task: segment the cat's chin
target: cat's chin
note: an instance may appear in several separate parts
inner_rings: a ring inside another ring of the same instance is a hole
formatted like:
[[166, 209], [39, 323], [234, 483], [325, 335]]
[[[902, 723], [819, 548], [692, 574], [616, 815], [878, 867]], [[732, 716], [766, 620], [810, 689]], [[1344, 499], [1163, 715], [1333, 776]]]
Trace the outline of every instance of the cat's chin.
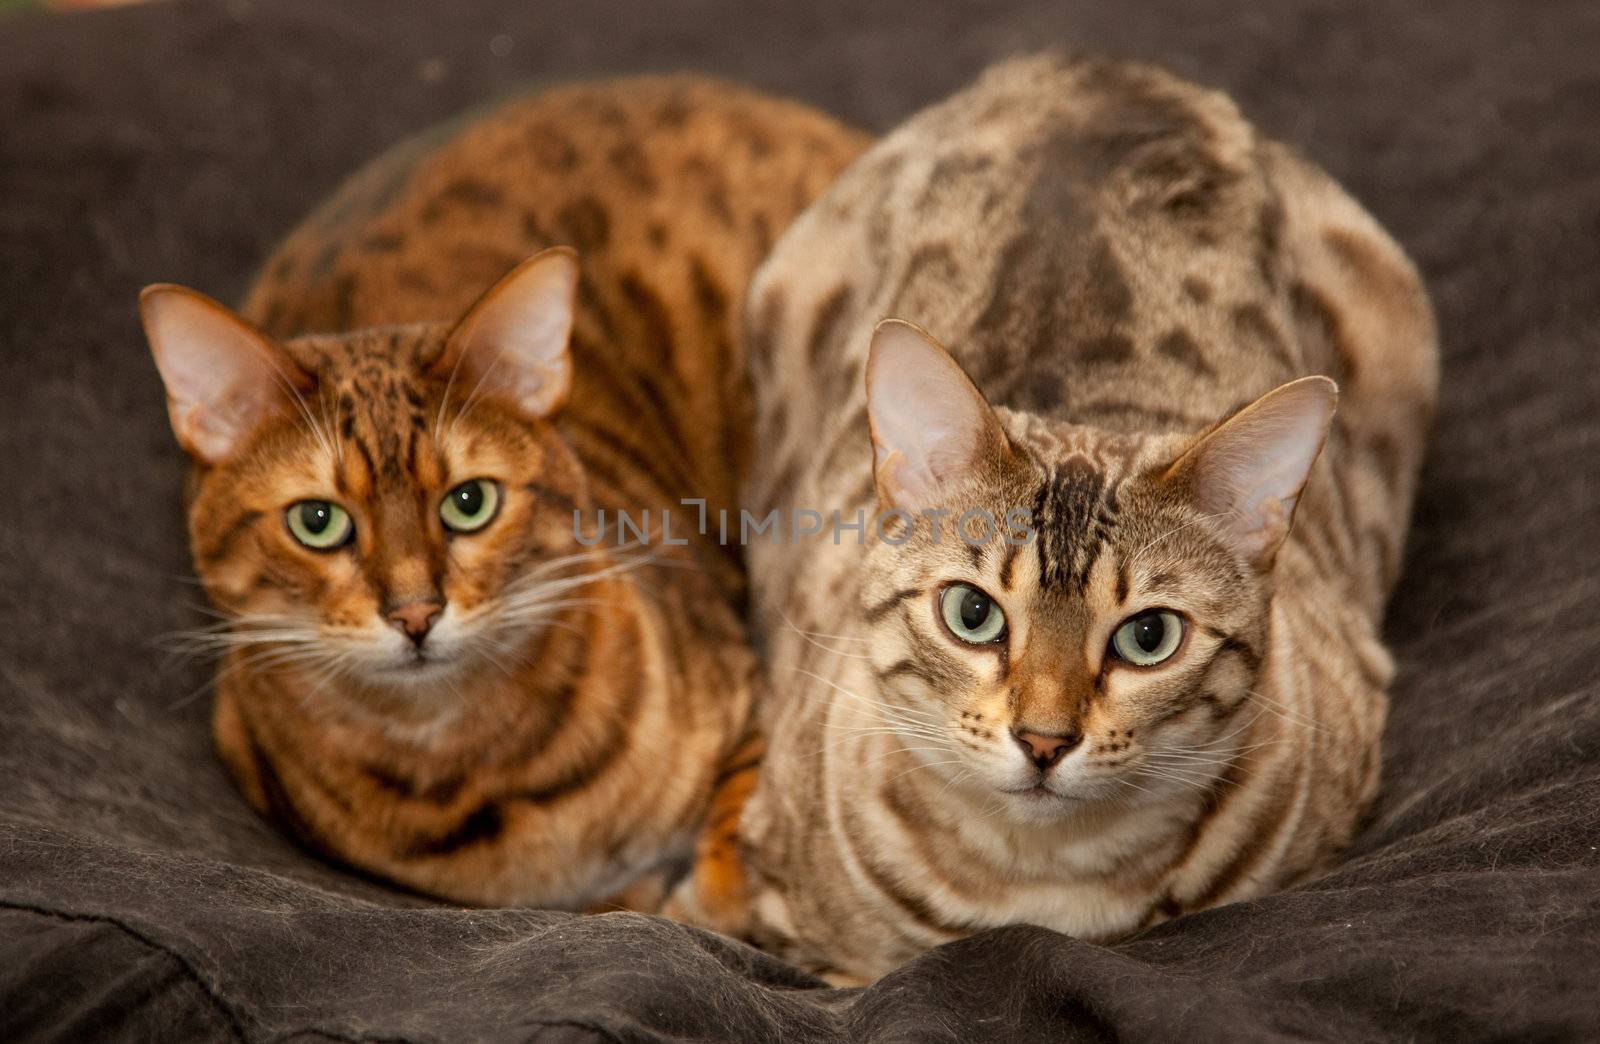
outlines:
[[1076, 796], [1055, 790], [1041, 782], [1033, 785], [1017, 788], [1001, 788], [1001, 793], [1006, 796], [1006, 806], [1023, 818], [1031, 820], [1054, 818], [1077, 807], [1082, 802]]
[[989, 806], [1009, 828], [1033, 831], [1073, 821], [1083, 809], [1083, 803], [1078, 799], [1041, 786], [1022, 790], [1002, 790], [998, 808], [992, 800]]
[[468, 666], [464, 657], [433, 654], [414, 656], [388, 664], [373, 666], [365, 672], [369, 685], [406, 692], [435, 688], [463, 675]]
[[1028, 787], [1002, 790], [1014, 798], [1024, 802], [1035, 802], [1057, 800], [1071, 800], [1068, 796], [1054, 791], [1042, 783], [1038, 783]]
[[1030, 825], [1038, 825], [1078, 818], [1104, 809], [1118, 798], [1117, 792], [1097, 780], [1053, 780], [1029, 785], [996, 788], [1003, 797], [999, 807], [1011, 820]]

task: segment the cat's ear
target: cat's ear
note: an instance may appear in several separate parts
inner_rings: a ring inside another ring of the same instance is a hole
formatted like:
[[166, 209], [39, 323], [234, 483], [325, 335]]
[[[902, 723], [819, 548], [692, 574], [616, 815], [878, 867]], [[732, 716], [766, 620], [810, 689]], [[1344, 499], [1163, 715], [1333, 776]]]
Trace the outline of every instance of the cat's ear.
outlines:
[[218, 302], [194, 290], [171, 284], [154, 284], [140, 293], [140, 312], [146, 336], [167, 393], [169, 420], [180, 445], [195, 459], [210, 465], [230, 458], [267, 419], [293, 407], [293, 395], [310, 389], [315, 381], [259, 330]]
[[1276, 552], [1289, 532], [1296, 503], [1325, 441], [1337, 404], [1338, 386], [1327, 377], [1315, 376], [1298, 379], [1272, 390], [1200, 438], [1168, 471], [1168, 478], [1183, 483], [1201, 510], [1215, 515], [1236, 546], [1259, 570], [1270, 568]]
[[517, 404], [525, 414], [540, 419], [554, 414], [565, 403], [573, 377], [569, 345], [573, 323], [578, 270], [577, 254], [568, 247], [551, 247], [513, 269], [478, 300], [450, 334], [444, 350], [432, 366], [433, 374], [452, 381], [464, 397], [470, 394], [497, 394]]
[[866, 371], [868, 416], [875, 457], [875, 481], [880, 500], [886, 505], [911, 510], [937, 506], [938, 489], [953, 480], [1008, 457], [1010, 446], [998, 419], [971, 379], [939, 343], [918, 325], [891, 318], [880, 323], [874, 331]]

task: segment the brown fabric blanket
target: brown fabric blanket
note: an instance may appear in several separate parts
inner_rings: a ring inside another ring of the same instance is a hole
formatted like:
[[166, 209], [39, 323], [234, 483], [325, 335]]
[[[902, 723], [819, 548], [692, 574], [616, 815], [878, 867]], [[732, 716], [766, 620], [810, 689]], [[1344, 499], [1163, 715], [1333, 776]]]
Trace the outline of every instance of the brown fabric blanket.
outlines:
[[[0, 1039], [486, 1040], [789, 1040], [1600, 1038], [1600, 183], [1600, 5], [1590, 0], [1329, 3], [1324, 0], [1024, 0], [808, 0], [804, 2], [551, 0], [440, 4], [391, 0], [182, 1], [79, 15], [0, 14]], [[864, 991], [832, 991], [750, 949], [652, 918], [442, 908], [336, 872], [295, 849], [247, 811], [209, 751], [207, 666], [164, 658], [153, 639], [199, 620], [182, 537], [179, 462], [133, 308], [141, 284], [171, 279], [235, 297], [273, 240], [359, 162], [412, 131], [523, 82], [693, 67], [795, 95], [879, 130], [964, 83], [992, 59], [1049, 43], [1153, 59], [1232, 92], [1267, 131], [1299, 145], [1346, 183], [1418, 258], [1440, 310], [1445, 358], [1442, 416], [1388, 633], [1400, 662], [1379, 807], [1338, 871], [1291, 892], [1182, 919], [1115, 946], [1098, 947], [1027, 926], [992, 932], [932, 953]]]

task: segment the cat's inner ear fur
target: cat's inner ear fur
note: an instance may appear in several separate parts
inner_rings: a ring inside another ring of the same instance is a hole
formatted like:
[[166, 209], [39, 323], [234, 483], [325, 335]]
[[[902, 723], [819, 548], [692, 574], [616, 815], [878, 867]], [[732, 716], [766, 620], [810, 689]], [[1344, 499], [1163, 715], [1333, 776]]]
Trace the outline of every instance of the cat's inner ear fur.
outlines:
[[294, 408], [294, 395], [309, 391], [316, 382], [263, 333], [216, 301], [196, 291], [169, 283], [148, 286], [140, 294], [140, 312], [147, 339], [166, 389], [170, 424], [181, 446], [194, 458], [208, 464], [218, 464], [233, 456], [267, 419]]
[[555, 246], [520, 264], [485, 293], [453, 329], [439, 358], [431, 365], [432, 374], [450, 381], [461, 401], [490, 394], [514, 402], [527, 416], [545, 418], [560, 410], [570, 391], [572, 371], [569, 343], [573, 324], [578, 271], [577, 255], [569, 248]]
[[1337, 404], [1338, 386], [1327, 377], [1313, 376], [1287, 383], [1271, 391], [1201, 437], [1168, 471], [1167, 480], [1182, 483], [1201, 510], [1213, 515], [1241, 553], [1259, 570], [1270, 569], [1276, 552], [1289, 532], [1296, 503], [1325, 441]]
[[868, 414], [874, 453], [875, 482], [881, 504], [911, 511], [939, 507], [939, 491], [951, 482], [988, 466], [1001, 464], [1009, 457], [1009, 443], [996, 415], [967, 374], [932, 336], [916, 325], [891, 318], [880, 323], [874, 331], [866, 371]]

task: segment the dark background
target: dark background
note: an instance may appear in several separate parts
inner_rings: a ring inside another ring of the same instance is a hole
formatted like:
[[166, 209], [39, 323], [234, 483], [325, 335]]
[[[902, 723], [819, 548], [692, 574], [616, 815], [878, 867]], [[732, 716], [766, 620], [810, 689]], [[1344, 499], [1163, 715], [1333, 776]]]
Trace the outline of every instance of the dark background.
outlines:
[[[788, 3], [453, 2], [164, 2], [92, 14], [0, 13], [0, 1036], [389, 1040], [523, 1039], [541, 1032], [578, 1039], [978, 1040], [1017, 1037], [1166, 1039], [1600, 1037], [1600, 616], [1600, 322], [1600, 5], [1591, 0], [1468, 2], [1273, 0]], [[1262, 128], [1301, 147], [1348, 186], [1419, 261], [1438, 308], [1445, 357], [1441, 412], [1405, 573], [1386, 631], [1399, 659], [1382, 794], [1371, 822], [1340, 870], [1299, 890], [1183, 919], [1109, 949], [1021, 926], [946, 947], [863, 992], [832, 993], [752, 952], [661, 921], [437, 908], [321, 868], [245, 809], [209, 751], [207, 666], [164, 657], [155, 638], [199, 621], [182, 535], [181, 468], [133, 307], [141, 285], [170, 279], [232, 300], [275, 238], [366, 157], [427, 124], [524, 82], [679, 69], [705, 70], [792, 95], [879, 130], [967, 82], [990, 60], [1050, 43], [1154, 60], [1233, 93]]]

